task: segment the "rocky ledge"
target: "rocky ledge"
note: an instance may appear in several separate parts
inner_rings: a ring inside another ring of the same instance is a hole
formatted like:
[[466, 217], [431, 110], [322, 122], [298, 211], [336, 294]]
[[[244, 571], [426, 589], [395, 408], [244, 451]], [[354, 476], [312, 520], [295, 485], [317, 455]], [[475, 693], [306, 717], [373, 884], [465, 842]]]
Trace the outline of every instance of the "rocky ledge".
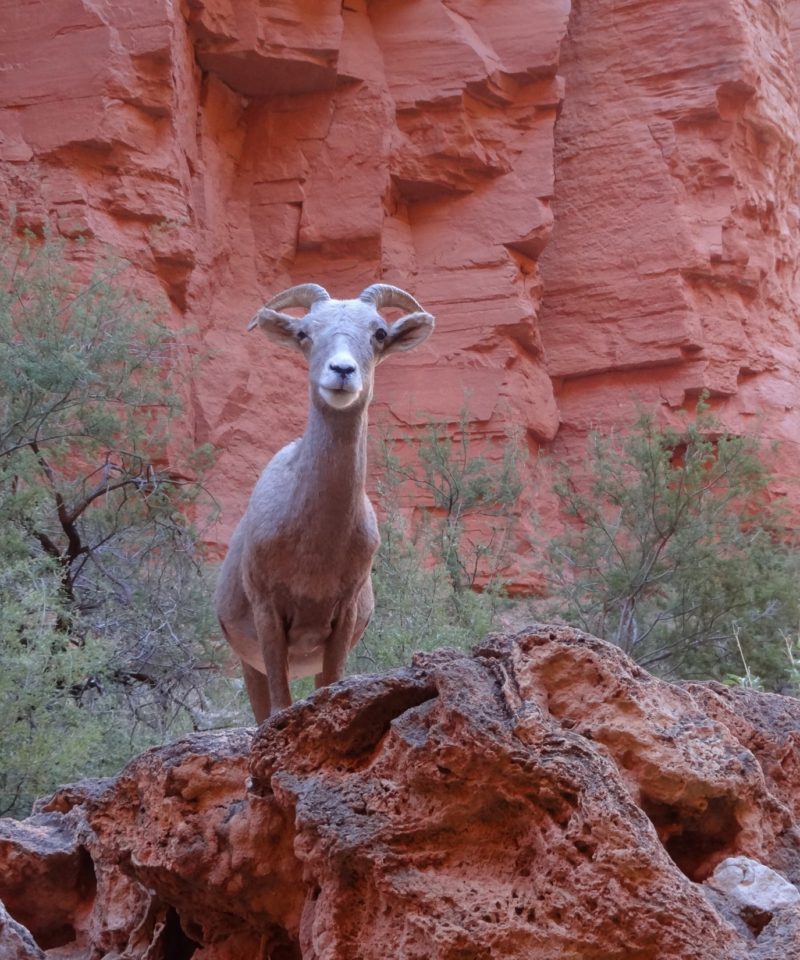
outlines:
[[42, 802], [27, 821], [0, 820], [0, 957], [232, 960], [243, 956], [308, 960], [471, 958], [647, 960], [787, 960], [800, 955], [800, 701], [712, 684], [669, 684], [653, 678], [604, 641], [559, 626], [534, 625], [513, 636], [491, 636], [469, 656], [449, 650], [419, 657], [413, 666], [381, 676], [353, 677], [296, 704], [259, 728], [194, 735], [137, 757], [116, 778], [69, 785]]

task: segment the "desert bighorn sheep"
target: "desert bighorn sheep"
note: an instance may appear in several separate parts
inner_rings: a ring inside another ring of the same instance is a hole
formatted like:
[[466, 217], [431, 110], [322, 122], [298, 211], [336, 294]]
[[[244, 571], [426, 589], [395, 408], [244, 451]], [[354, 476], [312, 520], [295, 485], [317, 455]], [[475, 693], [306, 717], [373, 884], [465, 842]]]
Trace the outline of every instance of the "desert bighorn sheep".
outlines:
[[[372, 397], [375, 366], [393, 351], [411, 349], [427, 339], [435, 321], [410, 294], [390, 285], [371, 284], [354, 300], [335, 300], [319, 284], [301, 284], [276, 295], [258, 311], [247, 329], [258, 327], [277, 343], [298, 349], [308, 358], [310, 397], [308, 419], [304, 435], [281, 449], [269, 462], [256, 485], [247, 508], [234, 533], [220, 575], [216, 596], [216, 612], [227, 640], [241, 660], [248, 694], [257, 722], [291, 704], [289, 678], [314, 675], [317, 688], [342, 678], [347, 654], [363, 635], [374, 608], [370, 566], [380, 541], [374, 510], [365, 492], [367, 447], [367, 409]], [[393, 323], [386, 322], [378, 310], [392, 306], [409, 312]], [[309, 308], [304, 318], [296, 318], [279, 310], [299, 306]]]

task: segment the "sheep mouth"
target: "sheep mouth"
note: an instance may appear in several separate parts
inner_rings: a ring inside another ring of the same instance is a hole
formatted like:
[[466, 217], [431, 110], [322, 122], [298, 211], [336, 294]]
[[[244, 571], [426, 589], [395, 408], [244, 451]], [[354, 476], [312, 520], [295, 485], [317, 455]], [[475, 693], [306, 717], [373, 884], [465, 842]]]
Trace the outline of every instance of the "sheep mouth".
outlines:
[[358, 389], [348, 384], [343, 384], [336, 387], [332, 387], [320, 386], [319, 391], [322, 399], [329, 405], [335, 408], [341, 409], [349, 406], [356, 401], [360, 393]]

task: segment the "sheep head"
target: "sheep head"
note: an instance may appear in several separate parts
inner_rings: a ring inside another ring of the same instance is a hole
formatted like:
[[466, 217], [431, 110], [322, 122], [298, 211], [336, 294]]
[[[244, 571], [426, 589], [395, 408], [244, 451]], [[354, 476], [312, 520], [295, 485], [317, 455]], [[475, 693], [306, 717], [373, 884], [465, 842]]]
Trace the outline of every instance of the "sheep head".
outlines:
[[[384, 284], [372, 284], [353, 300], [333, 300], [324, 288], [316, 284], [303, 284], [286, 290], [272, 298], [257, 312], [247, 329], [259, 328], [274, 341], [301, 351], [308, 359], [312, 401], [337, 410], [358, 409], [371, 401], [375, 366], [393, 352], [412, 349], [422, 343], [432, 332], [435, 321], [411, 295], [399, 288]], [[395, 307], [407, 312], [394, 322], [387, 321], [378, 311]], [[302, 317], [294, 317], [280, 310], [291, 307], [305, 307], [309, 311]]]

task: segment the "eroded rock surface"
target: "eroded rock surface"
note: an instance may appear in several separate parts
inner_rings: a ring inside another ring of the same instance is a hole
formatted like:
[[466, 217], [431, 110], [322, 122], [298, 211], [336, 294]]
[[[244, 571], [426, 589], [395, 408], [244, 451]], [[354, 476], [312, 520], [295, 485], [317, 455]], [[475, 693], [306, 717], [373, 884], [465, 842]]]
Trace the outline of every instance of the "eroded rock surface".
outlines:
[[382, 676], [349, 678], [298, 703], [254, 731], [196, 735], [138, 757], [115, 779], [66, 787], [42, 803], [30, 821], [0, 823], [0, 894], [12, 914], [59, 957], [190, 957], [225, 960], [247, 955], [324, 960], [394, 956], [409, 958], [520, 957], [625, 960], [767, 960], [798, 941], [797, 906], [784, 901], [759, 925], [748, 926], [725, 904], [709, 877], [729, 857], [747, 857], [797, 882], [785, 869], [798, 858], [797, 814], [786, 800], [800, 785], [790, 768], [779, 791], [768, 761], [800, 727], [798, 702], [770, 696], [771, 710], [760, 711], [761, 693], [736, 691], [744, 712], [760, 716], [758, 753], [750, 749], [748, 728], [706, 710], [723, 692], [701, 685], [674, 686], [652, 678], [609, 644], [563, 627], [536, 625], [516, 635], [490, 637], [469, 656], [450, 651], [420, 656], [414, 666]]
[[800, 891], [777, 872], [747, 857], [729, 857], [719, 864], [707, 881], [708, 886], [727, 899], [731, 907], [749, 927], [758, 933], [782, 911], [800, 908]]
[[1, 902], [0, 904], [0, 956], [5, 960], [44, 960], [46, 954], [36, 943], [30, 932], [24, 926], [13, 919]]

